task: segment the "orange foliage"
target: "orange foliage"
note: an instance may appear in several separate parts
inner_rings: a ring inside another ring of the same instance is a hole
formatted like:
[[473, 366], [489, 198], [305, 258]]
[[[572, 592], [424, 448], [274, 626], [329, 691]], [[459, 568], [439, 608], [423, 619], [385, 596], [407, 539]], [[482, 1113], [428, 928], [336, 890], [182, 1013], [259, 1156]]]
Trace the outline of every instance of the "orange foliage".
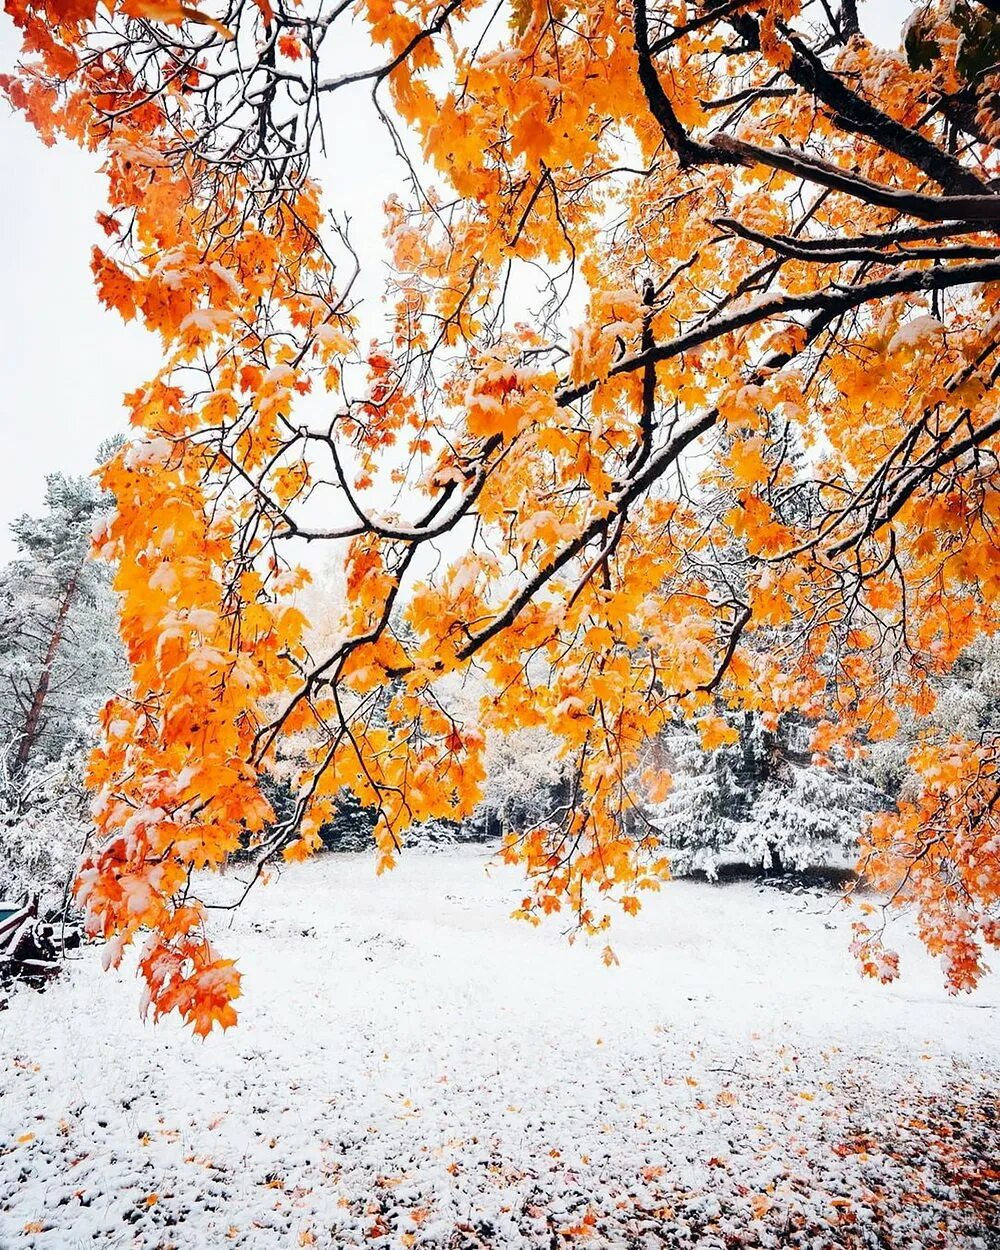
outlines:
[[[815, 752], [889, 732], [899, 709], [927, 710], [931, 679], [998, 623], [996, 348], [1000, 318], [994, 96], [967, 83], [945, 40], [913, 62], [873, 46], [843, 17], [820, 54], [803, 31], [798, 0], [748, 0], [710, 15], [688, 4], [516, 3], [496, 29], [478, 0], [360, 0], [381, 67], [337, 76], [318, 69], [327, 9], [265, 0], [212, 14], [162, 0], [5, 0], [25, 43], [21, 67], [1, 85], [47, 143], [64, 133], [100, 156], [109, 194], [92, 268], [102, 302], [162, 337], [164, 369], [127, 398], [135, 440], [102, 471], [118, 509], [94, 545], [115, 566], [132, 686], [106, 708], [90, 774], [101, 844], [81, 870], [77, 893], [114, 959], [141, 929], [150, 933], [140, 962], [154, 1011], [180, 1010], [200, 1033], [233, 1021], [239, 974], [213, 951], [190, 872], [219, 866], [241, 844], [294, 858], [309, 853], [344, 789], [378, 811], [379, 869], [391, 866], [413, 821], [469, 815], [481, 795], [484, 731], [548, 725], [571, 766], [574, 800], [558, 824], [510, 832], [502, 856], [523, 865], [532, 886], [518, 915], [568, 911], [588, 933], [606, 929], [612, 900], [631, 913], [668, 872], [667, 860], [634, 812], [667, 778], [637, 779], [643, 744], [678, 717], [696, 722], [709, 751], [733, 738], [724, 710], [750, 708], [771, 719], [794, 708], [817, 721]], [[917, 793], [873, 827], [865, 869], [899, 901], [917, 901], [924, 936], [959, 989], [980, 975], [980, 941], [997, 943], [997, 743], [927, 742], [914, 759]], [[386, 237], [394, 267], [386, 340], [362, 350], [350, 287], [351, 251], [308, 171], [322, 101], [360, 76], [385, 92], [437, 182], [386, 203]], [[295, 595], [309, 576], [288, 554], [296, 539], [344, 543], [348, 593], [338, 640], [312, 656]], [[295, 774], [295, 818], [277, 827], [259, 780], [274, 768]], [[452, 530], [464, 552], [430, 575], [417, 553]], [[447, 684], [476, 666], [488, 687], [473, 715]], [[548, 285], [537, 316], [507, 292], [541, 269]], [[896, 968], [866, 930], [855, 943], [866, 969], [884, 978]], [[371, 509], [371, 484], [394, 488], [409, 519]], [[317, 530], [304, 504], [322, 497], [337, 521]], [[921, 30], [932, 35], [948, 6], [925, 4]]]

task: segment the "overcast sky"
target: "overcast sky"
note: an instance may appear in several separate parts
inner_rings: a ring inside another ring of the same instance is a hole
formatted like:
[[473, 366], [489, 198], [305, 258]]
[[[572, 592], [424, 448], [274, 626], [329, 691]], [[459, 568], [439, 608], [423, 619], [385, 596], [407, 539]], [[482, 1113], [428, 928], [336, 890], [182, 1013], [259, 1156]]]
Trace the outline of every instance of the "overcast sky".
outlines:
[[[126, 426], [121, 396], [155, 373], [159, 358], [158, 341], [134, 323], [126, 325], [97, 303], [89, 267], [90, 248], [99, 239], [93, 216], [102, 205], [102, 181], [96, 172], [97, 159], [63, 142], [55, 150], [44, 148], [24, 121], [0, 105], [0, 148], [7, 177], [0, 201], [0, 359], [0, 562], [13, 554], [8, 527], [13, 517], [40, 508], [46, 472], [84, 473], [92, 468], [98, 443]], [[387, 136], [361, 98], [338, 94], [331, 100], [327, 120], [330, 176], [324, 182], [353, 217], [352, 235], [362, 257], [377, 255], [380, 244], [379, 208], [394, 183], [395, 171]], [[862, 6], [869, 35], [891, 46], [896, 45], [901, 22], [910, 8], [909, 0], [868, 0]], [[10, 19], [0, 13], [0, 73], [10, 69], [18, 43]], [[365, 285], [373, 290], [375, 273]]]

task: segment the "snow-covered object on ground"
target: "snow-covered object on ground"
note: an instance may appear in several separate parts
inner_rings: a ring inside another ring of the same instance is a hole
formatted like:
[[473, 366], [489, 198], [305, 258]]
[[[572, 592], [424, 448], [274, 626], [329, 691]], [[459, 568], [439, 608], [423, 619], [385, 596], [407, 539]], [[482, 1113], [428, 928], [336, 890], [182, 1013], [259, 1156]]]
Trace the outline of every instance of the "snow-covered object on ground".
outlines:
[[[138, 986], [129, 972], [102, 974], [94, 950], [46, 994], [18, 993], [0, 1019], [0, 1246], [7, 1248], [133, 1247], [186, 1250], [383, 1247], [660, 1247], [728, 1250], [740, 1246], [988, 1250], [997, 1207], [999, 984], [991, 979], [975, 998], [948, 999], [937, 968], [915, 941], [893, 935], [904, 956], [905, 977], [887, 988], [860, 979], [847, 953], [851, 913], [829, 895], [674, 881], [610, 935], [621, 966], [605, 968], [598, 943], [567, 945], [555, 925], [530, 928], [506, 919], [524, 887], [513, 870], [485, 871], [487, 852], [474, 847], [404, 856], [399, 869], [375, 880], [370, 857], [333, 855], [294, 867], [216, 929], [221, 947], [239, 957], [246, 991], [239, 1027], [200, 1043], [169, 1019], [155, 1026], [138, 1020]], [[212, 883], [220, 901], [240, 888], [232, 876]]]

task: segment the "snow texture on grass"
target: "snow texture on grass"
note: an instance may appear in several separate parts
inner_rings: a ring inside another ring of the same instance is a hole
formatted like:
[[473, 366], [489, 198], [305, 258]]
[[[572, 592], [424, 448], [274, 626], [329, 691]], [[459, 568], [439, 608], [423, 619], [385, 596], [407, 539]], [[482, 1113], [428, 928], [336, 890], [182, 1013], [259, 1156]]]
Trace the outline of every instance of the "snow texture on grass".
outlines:
[[[604, 968], [597, 944], [567, 944], [554, 923], [538, 930], [506, 919], [519, 894], [518, 875], [500, 867], [487, 875], [482, 847], [406, 856], [397, 871], [375, 880], [369, 856], [330, 856], [297, 866], [233, 914], [215, 913], [220, 948], [240, 958], [245, 990], [239, 1027], [201, 1043], [171, 1020], [143, 1024], [132, 974], [102, 974], [94, 949], [44, 995], [20, 990], [0, 1018], [0, 1247], [83, 1248], [470, 1247], [828, 1247], [999, 1247], [998, 979], [971, 998], [949, 999], [934, 964], [906, 939], [903, 980], [888, 988], [861, 980], [847, 952], [850, 916], [832, 895], [783, 893], [746, 884], [672, 883], [611, 933], [621, 967]], [[233, 875], [211, 885], [219, 899], [239, 891]]]

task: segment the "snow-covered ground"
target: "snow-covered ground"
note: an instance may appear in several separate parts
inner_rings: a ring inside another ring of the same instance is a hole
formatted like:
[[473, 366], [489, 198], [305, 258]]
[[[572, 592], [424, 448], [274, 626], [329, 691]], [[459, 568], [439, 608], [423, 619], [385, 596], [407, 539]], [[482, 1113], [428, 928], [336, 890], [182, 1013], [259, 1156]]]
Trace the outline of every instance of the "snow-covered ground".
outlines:
[[[888, 988], [861, 980], [846, 950], [851, 916], [832, 895], [790, 894], [748, 885], [671, 884], [610, 935], [621, 966], [605, 968], [597, 945], [567, 944], [554, 923], [537, 930], [506, 918], [520, 893], [517, 874], [486, 867], [480, 848], [406, 856], [397, 871], [376, 880], [367, 856], [327, 856], [290, 870], [232, 915], [216, 912], [218, 944], [245, 972], [240, 1026], [202, 1044], [171, 1020], [146, 1025], [138, 1018], [138, 987], [132, 974], [103, 974], [93, 949], [44, 995], [21, 990], [0, 1018], [0, 1248], [44, 1248], [413, 1247], [696, 1246], [706, 1250], [746, 1247], [1000, 1247], [999, 977], [970, 998], [949, 999], [934, 964], [905, 938], [903, 979]], [[236, 893], [232, 875], [214, 888]]]

